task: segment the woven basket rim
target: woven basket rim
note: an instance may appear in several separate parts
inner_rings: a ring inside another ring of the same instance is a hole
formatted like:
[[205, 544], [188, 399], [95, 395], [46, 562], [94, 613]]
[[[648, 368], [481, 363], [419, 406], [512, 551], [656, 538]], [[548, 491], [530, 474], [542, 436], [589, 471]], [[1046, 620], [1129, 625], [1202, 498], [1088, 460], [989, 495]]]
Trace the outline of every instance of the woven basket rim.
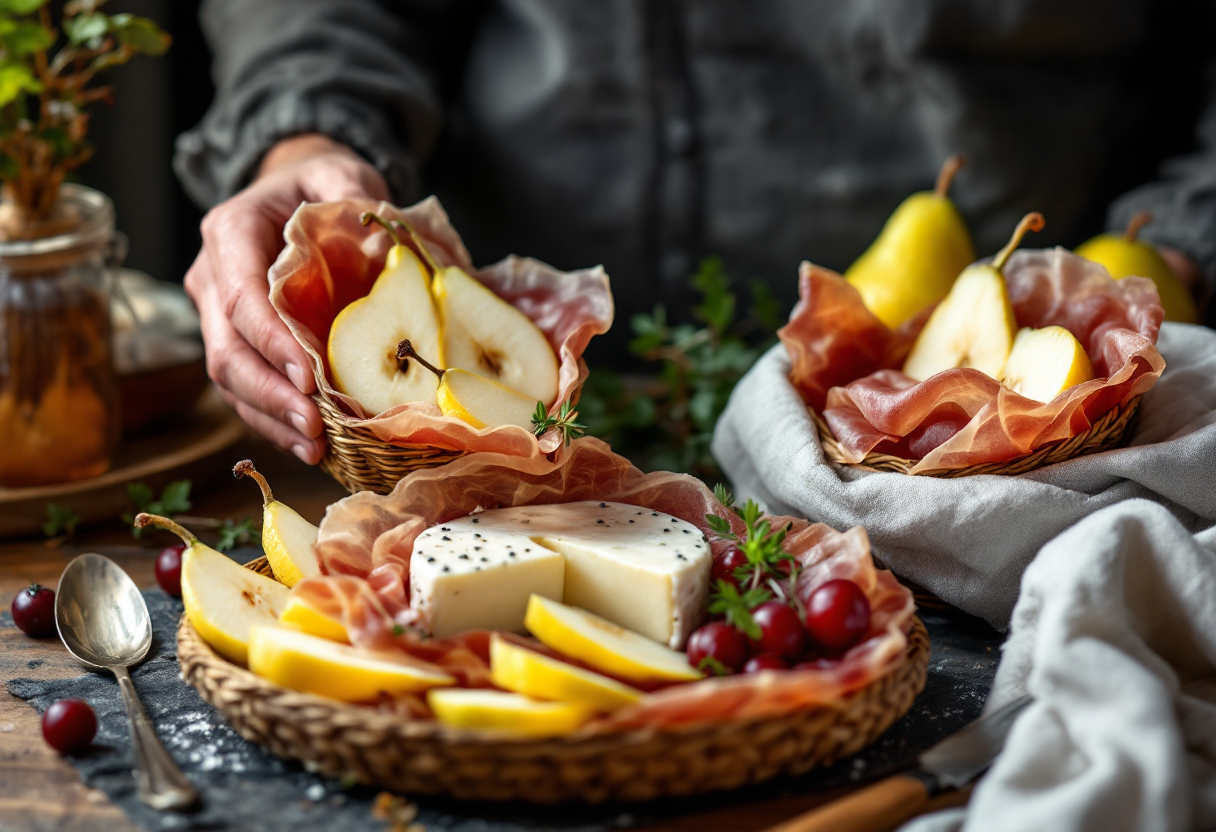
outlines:
[[1130, 439], [1134, 418], [1142, 400], [1142, 393], [1112, 408], [1083, 432], [1075, 436], [1047, 443], [1027, 454], [1011, 460], [954, 468], [935, 469], [913, 473], [912, 469], [920, 461], [871, 451], [859, 462], [847, 462], [843, 448], [820, 413], [808, 406], [807, 410], [815, 425], [824, 455], [834, 466], [864, 471], [944, 478], [983, 475], [997, 475], [1014, 476], [1079, 457], [1114, 449]]
[[[832, 701], [791, 709], [778, 713], [725, 720], [701, 721], [661, 727], [652, 726], [614, 731], [602, 731], [586, 728], [563, 735], [536, 737], [521, 736], [489, 729], [463, 729], [449, 726], [432, 719], [409, 719], [397, 714], [383, 713], [368, 705], [348, 703], [279, 686], [224, 658], [200, 635], [183, 612], [177, 631], [179, 664], [183, 658], [219, 670], [249, 687], [255, 687], [288, 701], [320, 711], [330, 711], [336, 721], [353, 728], [388, 731], [403, 739], [421, 739], [481, 747], [542, 748], [591, 748], [605, 744], [623, 746], [647, 741], [660, 734], [671, 737], [696, 735], [728, 725], [736, 727], [760, 724], [801, 712], [842, 710], [906, 666], [927, 665], [930, 653], [927, 631], [919, 616], [913, 615], [907, 632], [908, 642], [900, 656], [890, 662], [884, 672], [864, 686], [851, 691]], [[268, 560], [263, 556], [245, 564], [246, 568], [273, 577]]]

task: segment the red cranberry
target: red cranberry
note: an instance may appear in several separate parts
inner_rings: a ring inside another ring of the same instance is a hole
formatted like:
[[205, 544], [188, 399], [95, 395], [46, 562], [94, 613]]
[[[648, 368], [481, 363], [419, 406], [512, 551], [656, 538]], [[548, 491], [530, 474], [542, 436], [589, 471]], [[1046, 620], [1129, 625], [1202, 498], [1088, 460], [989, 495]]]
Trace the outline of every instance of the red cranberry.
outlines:
[[738, 547], [731, 547], [720, 556], [714, 559], [712, 567], [712, 575], [715, 582], [720, 579], [738, 585], [734, 573], [737, 568], [748, 565], [747, 556]]
[[709, 670], [701, 664], [706, 657], [714, 659], [729, 671], [739, 671], [747, 658], [748, 650], [746, 637], [731, 625], [721, 621], [714, 621], [702, 626], [690, 636], [687, 646], [687, 654], [690, 664], [699, 669]]
[[29, 587], [18, 592], [12, 601], [11, 612], [14, 622], [18, 628], [31, 637], [44, 637], [52, 635], [56, 632], [54, 608], [55, 592], [36, 583], [32, 583]]
[[43, 736], [47, 743], [61, 753], [79, 753], [90, 745], [96, 733], [97, 721], [93, 710], [87, 702], [79, 699], [64, 699], [55, 702], [44, 712], [41, 723]]
[[766, 653], [754, 656], [747, 661], [743, 668], [743, 673], [755, 673], [765, 670], [787, 670], [790, 666], [787, 660], [783, 657], [778, 655]]
[[155, 575], [158, 585], [168, 594], [175, 597], [181, 597], [181, 574], [182, 558], [185, 548], [182, 543], [164, 548], [157, 558], [155, 565]]
[[834, 579], [823, 584], [812, 592], [806, 600], [807, 628], [813, 638], [820, 644], [831, 649], [842, 650], [854, 645], [868, 630], [871, 611], [869, 602], [863, 591], [854, 582], [844, 579]]
[[752, 616], [761, 631], [761, 637], [751, 643], [753, 650], [758, 653], [770, 653], [792, 658], [798, 656], [802, 651], [805, 635], [805, 630], [794, 609], [787, 605], [775, 600], [770, 600], [752, 610]]

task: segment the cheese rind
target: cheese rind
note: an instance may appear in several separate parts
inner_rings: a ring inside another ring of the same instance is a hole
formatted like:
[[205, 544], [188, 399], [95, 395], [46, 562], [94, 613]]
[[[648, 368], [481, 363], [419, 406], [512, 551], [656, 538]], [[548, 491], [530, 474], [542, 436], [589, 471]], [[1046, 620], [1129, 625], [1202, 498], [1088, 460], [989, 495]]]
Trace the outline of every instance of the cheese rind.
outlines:
[[[701, 531], [691, 524], [667, 514], [626, 504], [587, 501], [563, 504], [524, 506], [486, 511], [426, 530], [418, 537], [411, 563], [411, 588], [421, 624], [436, 636], [459, 631], [455, 627], [521, 630], [529, 592], [585, 609], [677, 650], [701, 621], [708, 590], [712, 559], [709, 545]], [[540, 580], [542, 571], [551, 582], [555, 567], [537, 567], [535, 576], [520, 569], [509, 573], [527, 555], [540, 561], [542, 551], [563, 561], [561, 589]], [[516, 563], [501, 565], [502, 553], [514, 550]], [[488, 556], [485, 562], [468, 560]]]

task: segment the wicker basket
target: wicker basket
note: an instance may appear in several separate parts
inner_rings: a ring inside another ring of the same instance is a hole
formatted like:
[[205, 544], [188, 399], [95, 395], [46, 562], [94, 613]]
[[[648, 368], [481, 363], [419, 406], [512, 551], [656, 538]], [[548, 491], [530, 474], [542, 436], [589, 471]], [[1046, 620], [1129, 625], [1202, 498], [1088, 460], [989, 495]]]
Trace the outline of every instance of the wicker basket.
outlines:
[[[1046, 444], [1027, 455], [1011, 460], [955, 469], [939, 469], [917, 472], [920, 476], [950, 478], [984, 474], [1014, 476], [1071, 459], [1120, 447], [1130, 440], [1135, 416], [1142, 397], [1138, 396], [1120, 406], [1112, 409], [1084, 432], [1068, 439]], [[844, 450], [820, 414], [807, 408], [814, 421], [825, 456], [837, 466], [859, 470], [913, 474], [912, 469], [918, 461], [890, 455], [871, 452], [859, 463], [846, 462]]]
[[350, 492], [369, 491], [384, 495], [392, 490], [401, 478], [416, 470], [440, 466], [463, 456], [464, 452], [424, 445], [398, 445], [386, 443], [367, 428], [359, 425], [331, 402], [318, 394], [314, 398], [320, 410], [327, 446], [326, 452], [320, 463], [321, 468]]
[[[930, 642], [920, 618], [914, 618], [906, 656], [891, 672], [830, 706], [806, 709], [775, 717], [746, 719], [665, 730], [645, 729], [609, 734], [577, 733], [559, 738], [521, 739], [485, 732], [454, 729], [429, 720], [411, 721], [363, 707], [280, 688], [218, 656], [183, 616], [176, 636], [182, 676], [216, 707], [242, 736], [326, 776], [347, 777], [406, 793], [444, 793], [463, 799], [528, 801], [538, 803], [578, 800], [589, 802], [641, 800], [733, 788], [783, 775], [797, 775], [863, 749], [906, 713], [925, 684]], [[271, 574], [264, 558], [249, 565], [263, 574]]]

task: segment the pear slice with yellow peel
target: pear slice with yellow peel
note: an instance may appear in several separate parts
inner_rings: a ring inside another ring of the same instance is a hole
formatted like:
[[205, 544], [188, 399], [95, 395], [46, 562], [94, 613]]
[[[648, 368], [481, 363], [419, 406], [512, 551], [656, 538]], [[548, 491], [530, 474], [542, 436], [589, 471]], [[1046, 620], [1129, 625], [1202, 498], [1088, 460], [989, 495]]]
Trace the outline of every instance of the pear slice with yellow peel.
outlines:
[[518, 735], [535, 737], [567, 734], [577, 729], [595, 714], [592, 708], [577, 703], [540, 701], [517, 694], [491, 690], [454, 688], [442, 688], [429, 691], [427, 695], [428, 704], [437, 720], [452, 727], [474, 729], [494, 729]]
[[491, 680], [497, 687], [543, 700], [581, 703], [602, 712], [610, 712], [637, 702], [642, 697], [642, 692], [607, 677], [546, 656], [513, 643], [496, 633], [491, 637]]
[[320, 575], [321, 571], [318, 559], [313, 548], [318, 537], [318, 528], [303, 518], [288, 506], [274, 499], [268, 482], [254, 467], [250, 460], [243, 460], [234, 466], [233, 472], [237, 477], [248, 476], [254, 479], [261, 489], [264, 506], [261, 541], [262, 546], [276, 579], [291, 588], [303, 579]]
[[256, 626], [250, 632], [249, 653], [249, 670], [280, 686], [345, 702], [361, 702], [376, 700], [381, 693], [391, 694], [422, 691], [434, 687], [454, 684], [456, 680], [436, 666], [421, 662], [406, 663], [287, 628]]
[[342, 622], [323, 613], [293, 593], [288, 599], [287, 603], [278, 620], [282, 626], [315, 636], [338, 642], [349, 643], [349, 636]]
[[351, 303], [338, 314], [331, 326], [327, 345], [329, 370], [334, 387], [340, 392], [353, 397], [368, 413], [377, 414], [399, 405], [411, 402], [436, 403], [437, 380], [421, 367], [400, 361], [396, 354], [396, 344], [408, 337], [423, 354], [437, 359], [439, 355], [439, 322], [429, 287], [430, 275], [415, 253], [404, 245], [391, 226], [375, 217], [385, 226], [396, 242], [387, 255], [384, 268], [367, 296]]
[[285, 585], [244, 567], [200, 542], [195, 536], [173, 521], [163, 517], [141, 513], [134, 519], [137, 527], [155, 525], [177, 534], [187, 546], [182, 556], [181, 575], [182, 598], [187, 618], [202, 638], [228, 660], [243, 666], [247, 663], [250, 632], [257, 625], [276, 626], [280, 614], [286, 605], [289, 591]]
[[1091, 360], [1078, 340], [1065, 327], [1049, 326], [1040, 329], [1024, 328], [1018, 332], [1006, 365], [1003, 383], [1017, 393], [1028, 398], [1045, 403], [1051, 401], [1069, 388], [1094, 378], [1095, 372]]
[[685, 655], [591, 613], [533, 593], [530, 598], [525, 618], [525, 626], [539, 641], [554, 650], [616, 677], [638, 680], [693, 680], [702, 678], [702, 674], [690, 665]]
[[461, 419], [477, 429], [505, 425], [515, 425], [532, 431], [538, 400], [529, 398], [513, 389], [490, 379], [462, 369], [440, 369], [418, 355], [409, 340], [402, 340], [397, 353], [404, 360], [413, 359], [438, 377], [437, 401], [442, 413]]
[[443, 331], [439, 364], [444, 367], [468, 371], [512, 388], [530, 399], [533, 404], [538, 400], [549, 406], [556, 398], [558, 391], [558, 361], [553, 349], [544, 335], [530, 318], [458, 267], [448, 267], [435, 272], [431, 286], [438, 308]]
[[967, 267], [958, 277], [949, 293], [933, 312], [917, 339], [902, 371], [914, 380], [923, 381], [945, 370], [957, 368], [974, 368], [999, 381], [1002, 377], [1017, 329], [1016, 321], [1003, 274], [1005, 264], [1027, 230], [1039, 230], [1044, 226], [1041, 214], [1031, 213], [1022, 219], [1007, 245], [996, 256], [992, 264], [978, 263]]

